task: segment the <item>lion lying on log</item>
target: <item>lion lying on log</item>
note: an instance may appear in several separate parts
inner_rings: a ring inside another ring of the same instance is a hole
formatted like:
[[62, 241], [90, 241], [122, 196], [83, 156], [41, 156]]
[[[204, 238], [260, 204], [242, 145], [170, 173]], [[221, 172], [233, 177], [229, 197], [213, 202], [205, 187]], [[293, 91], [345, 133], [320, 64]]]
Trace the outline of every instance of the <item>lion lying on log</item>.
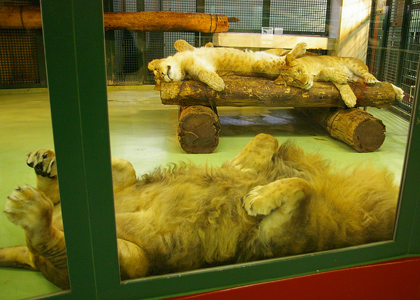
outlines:
[[[112, 159], [117, 234], [121, 278], [124, 279], [189, 270], [205, 267], [311, 252], [392, 239], [398, 194], [392, 173], [371, 168], [351, 167], [338, 171], [319, 155], [305, 154], [302, 149], [289, 142], [279, 146], [276, 138], [261, 133], [253, 139], [236, 158], [218, 168], [182, 164], [157, 170], [138, 179], [132, 166], [127, 160]], [[61, 216], [54, 151], [49, 150], [39, 150], [28, 154], [27, 164], [36, 170], [37, 188], [26, 186], [16, 188], [8, 198], [4, 212], [8, 219], [25, 230], [27, 245], [0, 249], [0, 267], [21, 267], [41, 271], [46, 278], [63, 289], [69, 288], [66, 251]]]

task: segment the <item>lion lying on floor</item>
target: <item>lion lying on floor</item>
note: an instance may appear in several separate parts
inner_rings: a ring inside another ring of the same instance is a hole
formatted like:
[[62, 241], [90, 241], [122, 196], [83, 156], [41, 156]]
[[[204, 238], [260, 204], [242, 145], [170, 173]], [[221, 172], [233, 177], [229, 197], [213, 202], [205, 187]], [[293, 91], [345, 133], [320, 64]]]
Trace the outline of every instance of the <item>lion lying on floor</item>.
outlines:
[[[251, 141], [239, 155], [219, 168], [181, 164], [177, 166], [158, 170], [137, 180], [131, 163], [121, 159], [113, 159], [112, 164], [120, 270], [122, 279], [189, 270], [205, 267], [330, 249], [384, 240], [392, 239], [398, 194], [398, 189], [391, 174], [386, 171], [358, 168], [335, 171], [320, 155], [305, 154], [302, 149], [288, 142], [279, 147], [277, 139], [269, 135], [260, 134]], [[46, 278], [61, 288], [69, 288], [66, 253], [62, 227], [54, 152], [50, 150], [39, 150], [28, 155], [27, 164], [35, 169], [37, 176], [37, 188], [26, 186], [16, 188], [8, 198], [4, 212], [10, 221], [24, 228], [27, 245], [0, 249], [0, 266], [13, 267], [22, 267], [41, 271]]]

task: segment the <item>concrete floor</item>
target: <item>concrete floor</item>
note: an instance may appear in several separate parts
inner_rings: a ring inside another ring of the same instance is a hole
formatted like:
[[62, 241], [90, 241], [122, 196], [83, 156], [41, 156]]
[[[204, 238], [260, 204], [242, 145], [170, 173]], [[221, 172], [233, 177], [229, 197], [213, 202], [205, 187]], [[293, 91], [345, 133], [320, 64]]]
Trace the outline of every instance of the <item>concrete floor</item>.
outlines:
[[[373, 153], [359, 153], [341, 142], [330, 138], [321, 127], [296, 114], [292, 110], [282, 109], [249, 107], [245, 108], [218, 108], [222, 127], [219, 146], [212, 154], [187, 154], [180, 148], [176, 135], [178, 108], [174, 106], [165, 106], [161, 104], [158, 92], [150, 86], [132, 88], [110, 88], [108, 95], [109, 106], [111, 145], [112, 155], [126, 159], [132, 162], [138, 174], [151, 170], [159, 165], [184, 160], [216, 166], [227, 160], [232, 159], [256, 134], [262, 132], [274, 135], [282, 142], [292, 139], [306, 150], [321, 153], [339, 164], [344, 164], [362, 161], [370, 161], [379, 166], [389, 167], [396, 175], [396, 180], [400, 180], [404, 159], [409, 122], [387, 110], [370, 108], [369, 112], [381, 119], [386, 126], [386, 139], [381, 148]], [[44, 88], [39, 90], [0, 90], [0, 209], [4, 207], [6, 198], [17, 185], [28, 184], [35, 185], [34, 173], [25, 165], [25, 157], [27, 153], [40, 148], [53, 148], [53, 141], [49, 108], [48, 93]], [[37, 272], [5, 268], [0, 268], [0, 299], [20, 299], [61, 291], [45, 279]], [[10, 223], [4, 215], [0, 213], [0, 248], [24, 244], [23, 230]]]

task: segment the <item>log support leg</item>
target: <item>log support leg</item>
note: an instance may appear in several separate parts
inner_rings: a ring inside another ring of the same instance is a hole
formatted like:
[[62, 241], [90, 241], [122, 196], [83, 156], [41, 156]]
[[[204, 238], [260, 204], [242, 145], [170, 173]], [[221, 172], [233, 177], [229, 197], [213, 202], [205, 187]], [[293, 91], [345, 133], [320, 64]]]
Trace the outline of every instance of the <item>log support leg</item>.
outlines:
[[342, 141], [349, 145], [359, 152], [372, 152], [378, 149], [383, 144], [385, 137], [385, 126], [380, 119], [375, 118], [371, 114], [356, 108], [351, 109], [335, 108], [299, 108], [298, 110], [324, 127], [332, 137]]
[[214, 151], [218, 145], [219, 141], [220, 123], [218, 116], [211, 108], [204, 106], [196, 105], [198, 106], [181, 106], [180, 109], [178, 124], [178, 132], [177, 130], [178, 139], [182, 149], [188, 153], [210, 153]]

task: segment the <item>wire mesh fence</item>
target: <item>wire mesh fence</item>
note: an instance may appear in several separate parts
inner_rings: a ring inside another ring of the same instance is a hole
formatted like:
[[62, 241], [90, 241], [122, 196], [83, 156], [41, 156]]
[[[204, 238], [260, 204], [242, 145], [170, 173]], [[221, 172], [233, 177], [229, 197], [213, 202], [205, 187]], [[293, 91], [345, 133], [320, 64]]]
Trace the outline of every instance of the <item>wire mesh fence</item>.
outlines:
[[[229, 31], [250, 32], [260, 32], [262, 27], [283, 27], [283, 32], [304, 35], [313, 35], [328, 36], [331, 0], [300, 0], [292, 1], [270, 0], [121, 0], [105, 1], [111, 12], [159, 11], [219, 13], [239, 19], [236, 23], [231, 22]], [[412, 0], [408, 27], [404, 27], [406, 0], [379, 0], [374, 2], [368, 59], [368, 64], [372, 73], [382, 80], [397, 83], [402, 87], [407, 95], [402, 103], [412, 107], [419, 58], [420, 30], [420, 0]], [[154, 59], [166, 57], [177, 53], [172, 44], [178, 39], [183, 39], [197, 47], [201, 46], [211, 39], [211, 34], [203, 34], [191, 32], [136, 32], [121, 30], [113, 30], [111, 40], [106, 40], [111, 46], [107, 46], [108, 84], [154, 84], [153, 74], [147, 71], [147, 64]], [[38, 58], [43, 56], [38, 33], [38, 41], [35, 33], [28, 30], [0, 29], [0, 86], [31, 86], [39, 84], [42, 80], [42, 63]], [[13, 5], [34, 4], [34, 1], [12, 1]], [[391, 4], [387, 13], [387, 4]]]
[[411, 108], [413, 108], [416, 83], [418, 76], [418, 71], [420, 48], [420, 7], [417, 9], [413, 9], [410, 13], [410, 19], [407, 38], [405, 51], [404, 58], [402, 62], [402, 72], [401, 87], [405, 92], [406, 95], [403, 100], [402, 104]]
[[328, 0], [296, 0], [292, 1], [272, 0], [270, 4], [270, 27], [281, 27], [285, 33], [290, 33], [312, 35], [326, 35], [328, 34], [329, 2]]
[[246, 31], [250, 32], [257, 31], [261, 32], [262, 23], [263, 19], [263, 0], [250, 0], [236, 1], [214, 0], [205, 0], [205, 13], [219, 13], [224, 14], [231, 18], [235, 17], [239, 19], [239, 22], [229, 24], [229, 31]]
[[1, 85], [5, 86], [28, 85], [35, 85], [40, 84], [41, 81], [39, 68], [37, 44], [37, 38], [34, 30], [24, 30], [0, 29], [0, 71]]
[[379, 80], [390, 82], [397, 85], [403, 89], [405, 94], [404, 99], [397, 105], [410, 113], [414, 103], [414, 98], [418, 74], [420, 47], [420, 0], [416, 0], [410, 1], [412, 5], [408, 6], [406, 0], [393, 0], [389, 2], [385, 0], [381, 0], [375, 2], [372, 18], [368, 56], [367, 62], [372, 73], [377, 76]]

